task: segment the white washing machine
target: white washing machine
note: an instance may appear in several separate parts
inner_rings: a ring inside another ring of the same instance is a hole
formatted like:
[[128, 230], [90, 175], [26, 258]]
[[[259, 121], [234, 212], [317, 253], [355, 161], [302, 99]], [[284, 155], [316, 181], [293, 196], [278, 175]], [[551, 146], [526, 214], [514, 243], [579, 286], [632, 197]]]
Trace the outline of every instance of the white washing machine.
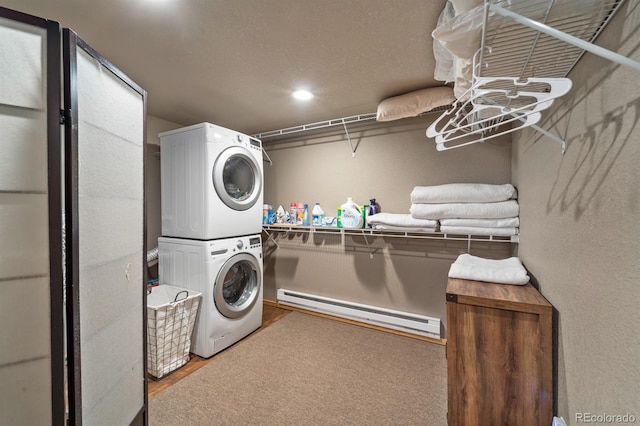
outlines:
[[209, 241], [205, 241], [160, 237], [158, 241], [159, 261], [159, 282], [202, 292], [202, 301], [194, 328], [191, 352], [202, 357], [207, 358], [239, 341], [257, 329], [262, 325], [263, 299], [262, 289], [263, 267], [261, 236], [257, 234]]
[[203, 123], [159, 134], [161, 141], [161, 199], [162, 236], [205, 240], [260, 233], [262, 225], [263, 191], [263, 173], [262, 144], [259, 140], [223, 127], [207, 123]]

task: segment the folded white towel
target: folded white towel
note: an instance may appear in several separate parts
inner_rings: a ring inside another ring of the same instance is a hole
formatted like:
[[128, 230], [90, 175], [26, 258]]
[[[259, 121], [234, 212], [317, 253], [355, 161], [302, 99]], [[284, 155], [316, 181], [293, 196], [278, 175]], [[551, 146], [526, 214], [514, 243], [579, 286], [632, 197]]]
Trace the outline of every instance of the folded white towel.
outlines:
[[491, 184], [461, 183], [455, 183], [453, 184], [447, 184], [431, 186], [416, 186], [411, 193], [411, 203], [416, 204], [425, 203], [429, 204], [434, 203], [480, 203], [505, 201], [513, 198], [517, 198], [517, 190], [510, 184], [495, 185]]
[[422, 228], [434, 228], [438, 226], [437, 220], [427, 219], [418, 219], [414, 218], [409, 214], [401, 214], [384, 212], [373, 215], [367, 217], [367, 223], [370, 225], [386, 225], [399, 227]]
[[480, 258], [469, 254], [461, 254], [451, 266], [448, 275], [450, 278], [454, 278], [498, 283], [505, 284], [523, 285], [528, 283], [530, 279], [525, 268], [518, 257], [512, 257], [507, 259], [497, 260]]
[[439, 230], [435, 227], [404, 227], [385, 225], [379, 224], [377, 225], [373, 225], [372, 229], [377, 230], [385, 231], [404, 232], [410, 232], [408, 233], [416, 232], [436, 233]]
[[519, 203], [515, 200], [507, 200], [507, 201], [488, 203], [454, 203], [432, 204], [412, 204], [410, 210], [412, 218], [421, 219], [437, 219], [460, 218], [491, 218], [495, 219], [502, 218], [511, 218], [519, 215]]
[[518, 228], [514, 227], [471, 227], [451, 226], [441, 225], [439, 230], [443, 233], [453, 234], [474, 235], [497, 236], [513, 236], [518, 234]]
[[469, 226], [476, 227], [492, 227], [496, 228], [503, 227], [519, 227], [519, 217], [512, 217], [514, 218], [490, 219], [477, 219], [479, 218], [471, 219], [443, 219], [439, 221], [442, 226], [461, 226], [465, 227]]

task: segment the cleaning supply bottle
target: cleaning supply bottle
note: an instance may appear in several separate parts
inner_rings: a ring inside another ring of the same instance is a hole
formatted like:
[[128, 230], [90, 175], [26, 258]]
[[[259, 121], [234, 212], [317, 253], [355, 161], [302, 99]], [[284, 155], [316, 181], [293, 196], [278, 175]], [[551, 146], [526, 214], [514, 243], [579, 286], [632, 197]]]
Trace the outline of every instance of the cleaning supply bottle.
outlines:
[[369, 214], [369, 205], [361, 205], [360, 208], [362, 219], [362, 228], [366, 228], [367, 226], [367, 218]]
[[306, 202], [304, 205], [303, 214], [302, 225], [304, 226], [308, 226], [310, 225], [309, 216], [309, 212], [308, 205]]
[[[367, 213], [367, 217], [370, 216], [374, 215], [380, 212], [379, 208], [379, 204], [377, 203], [375, 198], [372, 198], [368, 207]], [[368, 228], [373, 226], [367, 224]], [[365, 222], [368, 223], [368, 221]]]
[[351, 197], [348, 197], [347, 202], [341, 205], [342, 215], [342, 227], [347, 228], [362, 228], [364, 221], [361, 209], [359, 205], [355, 203]]
[[380, 213], [380, 208], [378, 203], [377, 203], [375, 198], [371, 198], [373, 199], [370, 199], [369, 211], [369, 215], [373, 215], [379, 213]]
[[324, 212], [319, 203], [317, 202], [316, 202], [313, 208], [312, 213], [312, 225], [315, 226], [323, 226], [324, 224]]
[[300, 202], [298, 203], [297, 204], [297, 222], [295, 222], [299, 225], [302, 225], [303, 223], [304, 209], [304, 203]]
[[342, 211], [341, 207], [338, 207], [337, 210], [337, 228], [342, 228]]
[[297, 222], [297, 207], [295, 202], [291, 202], [293, 203], [290, 203], [289, 212], [289, 223], [295, 225]]

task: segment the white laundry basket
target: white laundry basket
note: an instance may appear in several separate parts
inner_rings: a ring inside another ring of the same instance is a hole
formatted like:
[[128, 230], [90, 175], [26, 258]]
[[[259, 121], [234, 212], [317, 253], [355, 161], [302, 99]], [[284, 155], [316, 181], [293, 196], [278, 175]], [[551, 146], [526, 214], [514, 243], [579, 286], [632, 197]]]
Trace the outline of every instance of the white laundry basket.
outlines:
[[182, 366], [188, 362], [191, 343], [191, 337], [195, 323], [201, 299], [201, 293], [196, 291], [168, 285], [160, 285], [151, 289], [147, 296], [147, 372], [156, 378], [160, 378]]

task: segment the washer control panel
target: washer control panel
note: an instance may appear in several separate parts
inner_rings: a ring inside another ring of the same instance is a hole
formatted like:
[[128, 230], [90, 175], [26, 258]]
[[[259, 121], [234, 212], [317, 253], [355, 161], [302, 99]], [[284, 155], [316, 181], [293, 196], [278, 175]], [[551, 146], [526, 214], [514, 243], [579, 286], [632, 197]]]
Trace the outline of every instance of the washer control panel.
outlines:
[[249, 248], [254, 249], [252, 248], [257, 248], [261, 247], [261, 239], [258, 235], [258, 237], [251, 237], [249, 240]]
[[232, 253], [261, 248], [261, 237], [258, 235], [252, 236], [240, 237], [216, 240], [209, 242], [207, 255], [212, 259], [221, 256], [228, 256]]

